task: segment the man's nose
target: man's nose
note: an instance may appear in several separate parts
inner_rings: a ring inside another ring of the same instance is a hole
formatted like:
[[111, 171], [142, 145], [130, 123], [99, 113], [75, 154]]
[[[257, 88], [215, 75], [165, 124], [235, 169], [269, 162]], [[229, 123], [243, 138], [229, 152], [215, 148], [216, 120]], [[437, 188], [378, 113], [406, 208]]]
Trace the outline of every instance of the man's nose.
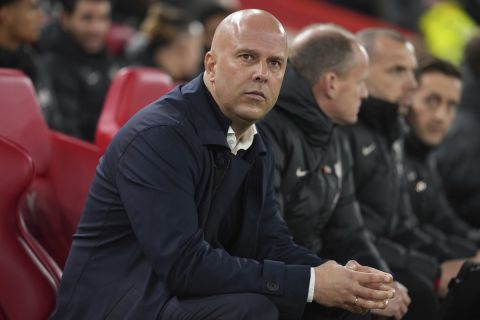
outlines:
[[407, 77], [409, 77], [408, 78], [405, 83], [405, 87], [407, 91], [411, 91], [416, 89], [418, 87], [418, 83], [413, 72], [410, 72]]
[[268, 74], [269, 72], [268, 67], [268, 63], [265, 61], [259, 61], [259, 62], [256, 66], [256, 68], [253, 76], [255, 81], [257, 81], [266, 82], [268, 78]]

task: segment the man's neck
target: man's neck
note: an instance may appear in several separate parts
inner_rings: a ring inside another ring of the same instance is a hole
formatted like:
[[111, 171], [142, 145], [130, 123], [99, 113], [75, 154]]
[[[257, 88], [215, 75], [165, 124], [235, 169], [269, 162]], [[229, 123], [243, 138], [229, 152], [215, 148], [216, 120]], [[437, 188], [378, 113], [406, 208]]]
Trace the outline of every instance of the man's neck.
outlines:
[[231, 125], [232, 128], [235, 133], [236, 139], [239, 140], [243, 137], [246, 132], [251, 128], [252, 124], [246, 125], [239, 125], [232, 122]]
[[9, 35], [5, 30], [0, 30], [0, 46], [7, 50], [14, 51], [16, 51], [20, 46], [20, 42], [13, 39]]

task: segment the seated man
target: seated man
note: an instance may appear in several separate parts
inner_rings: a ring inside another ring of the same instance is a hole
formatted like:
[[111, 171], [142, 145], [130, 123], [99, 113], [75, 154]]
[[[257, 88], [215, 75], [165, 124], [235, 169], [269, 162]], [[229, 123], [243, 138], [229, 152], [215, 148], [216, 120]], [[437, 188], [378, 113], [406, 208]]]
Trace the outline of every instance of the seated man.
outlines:
[[268, 147], [255, 125], [273, 106], [278, 96], [285, 70], [288, 50], [286, 33], [280, 23], [271, 15], [261, 10], [245, 10], [231, 14], [217, 28], [211, 50], [205, 57], [205, 72], [187, 84], [180, 86], [133, 117], [117, 135], [101, 160], [67, 261], [58, 295], [56, 310], [50, 319], [179, 319], [301, 319], [308, 300], [319, 305], [318, 318], [347, 319], [357, 316], [328, 306], [363, 314], [370, 309], [384, 308], [393, 294], [391, 275], [350, 261], [345, 267], [333, 261], [322, 260], [306, 249], [294, 244], [287, 227], [279, 215], [272, 183], [273, 159]]
[[[416, 71], [416, 76], [419, 86], [413, 94], [410, 107], [407, 116], [407, 121], [411, 129], [405, 139], [405, 168], [412, 208], [419, 220], [421, 228], [438, 242], [450, 249], [453, 258], [470, 258], [476, 255], [477, 246], [473, 241], [476, 230], [460, 219], [450, 206], [442, 188], [434, 160], [429, 156], [433, 149], [439, 145], [445, 136], [455, 116], [460, 99], [462, 84], [460, 72], [450, 63], [440, 60], [431, 60], [419, 67]], [[444, 284], [439, 287], [446, 289], [449, 279], [456, 275], [463, 261], [462, 259], [457, 261], [445, 263], [442, 266]]]
[[480, 185], [480, 167], [477, 162], [480, 157], [480, 44], [480, 34], [469, 41], [465, 50], [463, 67], [462, 71], [463, 81], [462, 98], [458, 109], [458, 113], [446, 138], [435, 152], [435, 156], [438, 161], [438, 167], [446, 194], [450, 203], [457, 214], [463, 219], [476, 228], [480, 228], [480, 199], [479, 195]]
[[370, 232], [379, 251], [388, 264], [397, 279], [408, 288], [412, 300], [409, 309], [417, 319], [434, 319], [439, 307], [434, 286], [440, 275], [440, 269], [437, 258], [441, 257], [442, 261], [451, 258], [445, 250], [419, 228], [417, 219], [411, 209], [404, 176], [403, 141], [403, 129], [398, 109], [401, 102], [409, 99], [417, 84], [413, 73], [417, 65], [412, 44], [401, 34], [392, 29], [364, 29], [356, 36], [367, 50], [370, 60], [369, 73], [366, 83], [370, 96], [362, 102], [358, 116], [358, 121], [355, 125], [341, 127], [349, 144], [353, 161], [353, 178], [355, 186], [355, 196], [359, 204], [367, 228]]
[[111, 59], [106, 50], [106, 43], [105, 38], [110, 26], [110, 0], [61, 0], [62, 11], [59, 19], [55, 21], [45, 29], [46, 35], [39, 41], [43, 51], [43, 63], [52, 80], [52, 87], [58, 103], [58, 111], [56, 115], [59, 120], [54, 129], [88, 141], [93, 141], [97, 122], [115, 68]]
[[[262, 121], [261, 126], [273, 147], [275, 162], [275, 188], [282, 213], [294, 237], [295, 242], [312, 250], [319, 255], [344, 262], [352, 258], [364, 264], [386, 271], [390, 271], [366, 233], [358, 204], [355, 199], [351, 163], [346, 143], [340, 140], [338, 133], [337, 126], [356, 122], [361, 99], [369, 95], [364, 83], [368, 73], [368, 57], [366, 51], [355, 39], [354, 35], [338, 26], [318, 24], [310, 26], [299, 33], [293, 41], [289, 62], [281, 91], [275, 107]], [[385, 310], [373, 310], [373, 312], [399, 319], [407, 312], [409, 298], [404, 287], [396, 282], [397, 294]]]

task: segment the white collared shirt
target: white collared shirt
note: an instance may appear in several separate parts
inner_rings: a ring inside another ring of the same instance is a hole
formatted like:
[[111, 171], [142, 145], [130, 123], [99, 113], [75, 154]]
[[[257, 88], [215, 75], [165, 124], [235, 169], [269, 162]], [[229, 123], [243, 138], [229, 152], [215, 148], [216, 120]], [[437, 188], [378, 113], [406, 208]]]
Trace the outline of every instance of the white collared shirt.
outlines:
[[227, 143], [229, 146], [232, 153], [236, 155], [239, 150], [246, 150], [252, 145], [254, 137], [258, 132], [257, 131], [255, 124], [254, 124], [248, 128], [241, 138], [237, 140], [235, 133], [231, 126], [229, 126], [227, 134]]

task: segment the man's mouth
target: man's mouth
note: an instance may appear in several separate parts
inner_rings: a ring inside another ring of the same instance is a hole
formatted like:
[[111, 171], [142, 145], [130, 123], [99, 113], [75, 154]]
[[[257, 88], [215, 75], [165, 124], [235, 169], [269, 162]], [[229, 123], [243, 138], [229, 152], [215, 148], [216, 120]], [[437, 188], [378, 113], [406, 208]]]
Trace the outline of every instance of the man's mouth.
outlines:
[[249, 91], [245, 92], [246, 96], [247, 94], [248, 96], [258, 100], [265, 100], [266, 98], [264, 93], [260, 91], [255, 91]]

